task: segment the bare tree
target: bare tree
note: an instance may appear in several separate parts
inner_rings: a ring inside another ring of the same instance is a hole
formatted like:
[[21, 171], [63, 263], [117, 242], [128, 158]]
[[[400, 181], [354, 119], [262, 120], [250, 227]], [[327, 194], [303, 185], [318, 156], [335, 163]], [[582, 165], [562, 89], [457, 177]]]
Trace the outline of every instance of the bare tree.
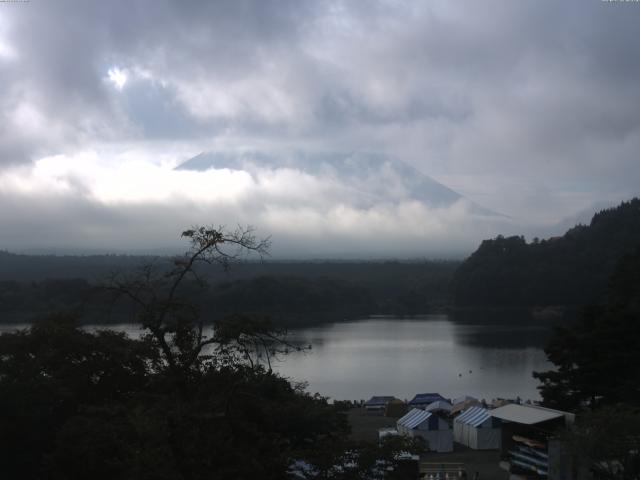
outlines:
[[270, 238], [258, 239], [251, 227], [238, 227], [230, 232], [223, 227], [197, 226], [183, 232], [181, 236], [189, 241], [189, 248], [183, 256], [174, 258], [172, 266], [168, 269], [154, 264], [145, 265], [132, 274], [116, 274], [111, 277], [107, 288], [115, 294], [114, 301], [125, 298], [133, 302], [137, 319], [159, 347], [168, 369], [180, 383], [182, 388], [191, 371], [198, 366], [204, 349], [213, 344], [217, 344], [222, 347], [222, 353], [229, 354], [233, 349], [252, 364], [259, 353], [273, 354], [278, 350], [275, 346], [283, 332], [269, 329], [266, 322], [248, 323], [248, 329], [239, 328], [241, 317], [237, 317], [234, 329], [229, 322], [220, 323], [217, 334], [206, 336], [204, 328], [204, 318], [192, 302], [184, 298], [181, 294], [187, 280], [194, 280], [202, 288], [207, 284], [198, 269], [198, 264], [217, 264], [226, 270], [232, 262], [247, 254], [256, 254], [262, 257], [268, 254]]
[[[299, 348], [286, 342], [284, 330], [273, 328], [268, 318], [238, 314], [224, 318], [205, 318], [188, 294], [193, 284], [203, 288], [206, 284], [200, 264], [215, 264], [226, 270], [236, 260], [245, 255], [255, 254], [261, 257], [268, 254], [270, 240], [257, 238], [252, 228], [239, 227], [232, 231], [219, 227], [197, 226], [183, 232], [181, 236], [189, 242], [189, 248], [183, 256], [175, 258], [168, 267], [156, 264], [145, 265], [133, 273], [113, 275], [107, 287], [114, 295], [114, 300], [127, 299], [134, 305], [136, 318], [161, 353], [160, 372], [164, 388], [169, 388], [170, 395], [162, 410], [165, 417], [169, 445], [178, 469], [185, 480], [197, 479], [195, 473], [202, 467], [190, 460], [193, 456], [189, 451], [194, 434], [209, 429], [223, 431], [232, 439], [244, 416], [235, 416], [234, 407], [238, 401], [260, 399], [253, 389], [246, 387], [251, 380], [269, 378], [273, 380], [271, 365], [273, 356]], [[213, 320], [211, 333], [205, 332], [205, 320]], [[213, 385], [217, 394], [206, 393], [208, 387]], [[202, 395], [208, 398], [203, 407], [199, 401]]]

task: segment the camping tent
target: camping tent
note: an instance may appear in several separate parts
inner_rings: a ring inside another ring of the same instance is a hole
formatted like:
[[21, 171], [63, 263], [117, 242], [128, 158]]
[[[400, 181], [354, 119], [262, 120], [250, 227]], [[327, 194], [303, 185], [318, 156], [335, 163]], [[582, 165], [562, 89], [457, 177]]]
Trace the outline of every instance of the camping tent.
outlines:
[[412, 437], [422, 437], [428, 442], [428, 450], [440, 452], [453, 452], [453, 435], [448, 423], [433, 413], [418, 409], [413, 409], [397, 421], [397, 429], [400, 434]]
[[492, 417], [487, 409], [475, 406], [470, 408], [457, 417], [454, 421], [454, 440], [458, 443], [465, 445], [473, 449], [483, 450], [490, 449], [501, 449], [501, 423], [499, 419]]

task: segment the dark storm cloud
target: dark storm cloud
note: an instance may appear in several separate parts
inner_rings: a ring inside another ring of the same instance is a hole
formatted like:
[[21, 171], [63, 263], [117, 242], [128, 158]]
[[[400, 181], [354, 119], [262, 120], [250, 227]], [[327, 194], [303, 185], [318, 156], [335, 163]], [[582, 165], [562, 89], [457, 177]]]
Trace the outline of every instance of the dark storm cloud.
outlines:
[[[176, 2], [172, 1], [0, 3], [0, 165], [26, 164], [51, 155], [73, 156], [75, 152], [136, 144], [155, 152], [167, 145], [194, 153], [221, 145], [232, 148], [379, 152], [400, 158], [488, 207], [528, 220], [551, 221], [597, 202], [615, 201], [638, 193], [640, 136], [640, 45], [637, 41], [640, 3], [591, 0], [557, 1], [310, 2], [280, 1]], [[392, 214], [380, 207], [375, 215]]]
[[[463, 143], [467, 125], [473, 130], [473, 118], [501, 130], [502, 117], [527, 132], [524, 148], [536, 143], [555, 151], [588, 135], [621, 137], [637, 129], [638, 119], [633, 110], [638, 98], [639, 48], [634, 36], [640, 8], [599, 2], [455, 2], [436, 2], [415, 4], [330, 2], [226, 2], [60, 2], [36, 3], [2, 11], [8, 18], [8, 42], [19, 52], [19, 59], [8, 65], [8, 85], [18, 85], [23, 97], [37, 105], [47, 119], [64, 119], [75, 125], [66, 137], [119, 136], [135, 125], [153, 122], [149, 117], [127, 108], [104, 80], [109, 67], [145, 70], [155, 82], [163, 82], [177, 109], [185, 102], [201, 123], [223, 119], [227, 126], [241, 132], [277, 124], [283, 132], [318, 136], [338, 124], [378, 128], [444, 118]], [[493, 119], [483, 110], [498, 109]], [[140, 101], [142, 111], [150, 106]]]
[[[44, 135], [33, 125], [13, 125], [7, 121], [1, 133], [3, 162], [21, 162], [46, 152], [57, 153], [70, 147], [102, 140], [118, 140], [130, 138], [133, 133], [157, 133], [163, 129], [149, 109], [163, 108], [149, 104], [173, 89], [172, 77], [203, 78], [215, 71], [215, 76], [231, 80], [250, 74], [263, 46], [275, 46], [286, 41], [294, 42], [299, 22], [292, 17], [310, 10], [297, 2], [278, 2], [267, 8], [265, 3], [229, 2], [127, 2], [101, 3], [60, 1], [1, 6], [0, 15], [5, 26], [2, 39], [16, 52], [16, 58], [1, 58], [3, 87], [1, 107], [3, 116], [14, 116], [22, 105], [42, 116], [42, 121], [59, 129], [56, 134]], [[158, 75], [153, 81], [170, 83], [161, 88], [151, 82], [138, 98], [129, 97], [128, 103], [117, 96], [105, 79], [111, 67], [144, 69]], [[191, 137], [190, 132], [171, 124], [180, 114], [180, 105], [174, 97], [165, 98], [165, 136], [172, 138]], [[167, 115], [166, 110], [172, 103], [177, 115]], [[149, 95], [149, 89], [155, 89], [155, 95]]]

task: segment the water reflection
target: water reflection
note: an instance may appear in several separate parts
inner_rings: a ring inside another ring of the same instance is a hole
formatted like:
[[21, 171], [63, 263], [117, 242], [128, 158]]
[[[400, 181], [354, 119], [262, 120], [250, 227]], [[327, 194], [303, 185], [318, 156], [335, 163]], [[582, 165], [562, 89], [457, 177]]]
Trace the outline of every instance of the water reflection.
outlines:
[[[551, 328], [544, 325], [526, 325], [483, 317], [480, 321], [472, 316], [451, 318], [446, 315], [429, 315], [420, 318], [404, 319], [389, 317], [378, 317], [349, 322], [334, 323], [291, 331], [290, 340], [302, 346], [312, 345], [311, 351], [292, 353], [276, 364], [278, 371], [296, 381], [308, 381], [310, 390], [337, 399], [365, 399], [373, 395], [394, 395], [404, 399], [420, 392], [439, 392], [448, 398], [468, 394], [489, 400], [498, 397], [538, 398], [537, 384], [530, 374], [533, 370], [543, 371], [551, 368], [542, 349]], [[142, 332], [138, 324], [121, 324], [109, 326], [87, 326], [88, 331], [110, 328], [125, 332], [136, 339]], [[0, 331], [15, 330], [14, 326], [0, 326]]]
[[551, 367], [542, 350], [549, 328], [498, 324], [462, 323], [451, 321], [447, 315], [433, 315], [414, 319], [379, 318], [319, 326], [292, 332], [296, 340], [303, 344], [312, 344], [312, 352], [292, 354], [277, 366], [280, 372], [294, 379], [309, 381], [310, 389], [338, 399], [360, 399], [375, 395], [394, 395], [408, 399], [418, 392], [438, 391], [447, 397], [469, 394], [483, 398], [507, 397], [538, 398], [535, 381], [531, 376], [532, 370], [545, 370]]

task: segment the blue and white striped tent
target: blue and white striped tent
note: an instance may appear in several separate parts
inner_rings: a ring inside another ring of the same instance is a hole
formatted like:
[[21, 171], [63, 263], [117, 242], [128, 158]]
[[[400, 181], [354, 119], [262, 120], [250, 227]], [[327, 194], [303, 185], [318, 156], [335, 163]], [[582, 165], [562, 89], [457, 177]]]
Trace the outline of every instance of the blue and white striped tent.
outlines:
[[492, 417], [487, 409], [475, 406], [466, 410], [454, 420], [454, 441], [474, 449], [484, 450], [485, 449], [501, 449], [501, 423], [499, 419]]
[[427, 442], [428, 450], [440, 452], [449, 452], [453, 451], [453, 435], [448, 423], [433, 413], [414, 408], [408, 413], [397, 421], [397, 431], [402, 435], [413, 437], [423, 437]]

